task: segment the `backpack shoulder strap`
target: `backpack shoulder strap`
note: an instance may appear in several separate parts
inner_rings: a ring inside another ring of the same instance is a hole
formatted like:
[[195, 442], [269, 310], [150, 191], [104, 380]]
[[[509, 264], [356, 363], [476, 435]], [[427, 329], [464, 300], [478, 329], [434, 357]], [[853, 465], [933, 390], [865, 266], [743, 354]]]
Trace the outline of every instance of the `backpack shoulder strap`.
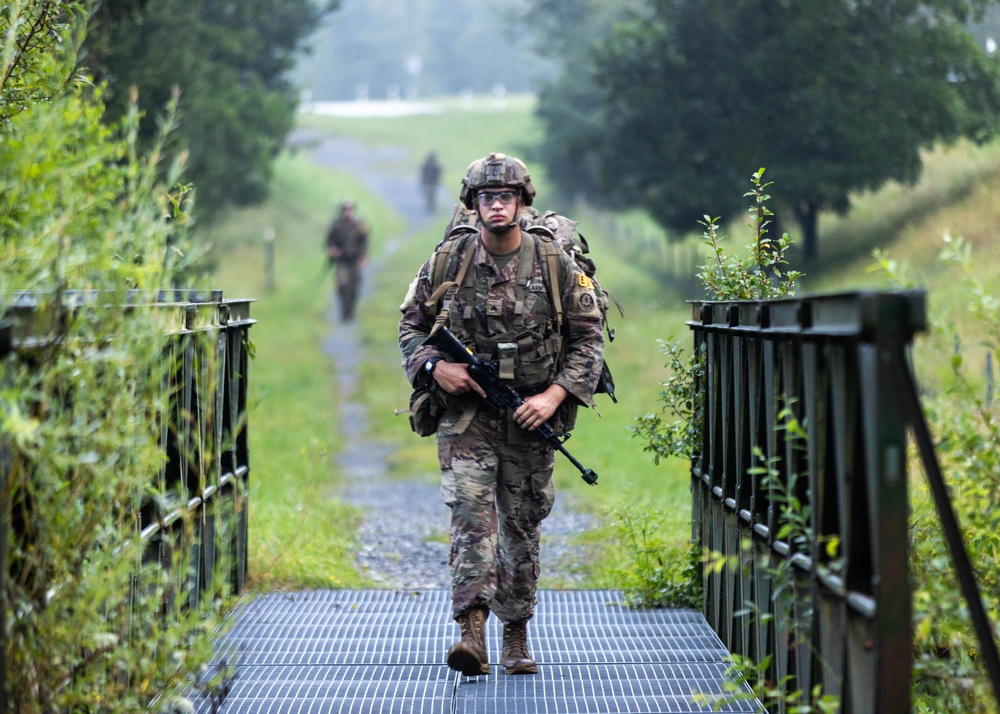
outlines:
[[[475, 231], [455, 229], [451, 232], [446, 240], [441, 243], [434, 254], [430, 277], [433, 292], [425, 302], [425, 306], [433, 308], [451, 288], [461, 284], [471, 262], [475, 247], [475, 242], [471, 239]], [[462, 261], [458, 268], [458, 273], [454, 272], [458, 254], [462, 256]], [[453, 273], [454, 277], [450, 280], [445, 280], [449, 273]]]
[[[435, 253], [431, 276], [432, 286], [432, 293], [424, 303], [426, 307], [437, 310], [435, 325], [447, 323], [452, 299], [464, 280], [475, 253], [476, 242], [474, 236], [479, 234], [475, 231], [463, 231], [450, 240], [446, 240]], [[452, 280], [445, 280], [446, 275], [453, 272], [459, 254], [462, 260]], [[441, 302], [440, 308], [436, 307]]]
[[541, 260], [543, 274], [550, 291], [552, 303], [556, 312], [556, 332], [561, 331], [563, 323], [563, 307], [562, 303], [563, 283], [563, 274], [561, 258], [562, 249], [553, 242], [554, 235], [550, 229], [540, 225], [535, 225], [526, 230], [537, 238], [536, 243]]

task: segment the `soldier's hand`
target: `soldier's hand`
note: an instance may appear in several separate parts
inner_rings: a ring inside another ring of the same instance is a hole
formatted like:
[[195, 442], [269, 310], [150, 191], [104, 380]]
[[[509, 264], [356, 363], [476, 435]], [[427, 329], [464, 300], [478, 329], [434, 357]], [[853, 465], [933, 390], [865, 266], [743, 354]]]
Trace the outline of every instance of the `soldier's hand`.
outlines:
[[462, 363], [453, 363], [442, 360], [436, 363], [432, 376], [438, 385], [446, 392], [452, 394], [460, 394], [472, 391], [477, 393], [482, 398], [486, 397], [485, 390], [469, 375], [469, 365]]
[[566, 389], [553, 383], [544, 392], [526, 398], [523, 403], [513, 414], [514, 419], [519, 426], [528, 431], [533, 431], [551, 418], [567, 395]]

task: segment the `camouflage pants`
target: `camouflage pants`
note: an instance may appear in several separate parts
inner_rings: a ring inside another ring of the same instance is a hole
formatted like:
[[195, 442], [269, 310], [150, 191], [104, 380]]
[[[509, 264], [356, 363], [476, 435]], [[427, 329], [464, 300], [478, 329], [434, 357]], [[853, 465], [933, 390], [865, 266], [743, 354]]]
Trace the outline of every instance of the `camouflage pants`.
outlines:
[[335, 276], [341, 311], [342, 320], [350, 320], [354, 318], [361, 282], [361, 270], [357, 262], [352, 260], [341, 260], [336, 264]]
[[513, 427], [509, 436], [507, 419], [482, 406], [462, 434], [450, 433], [459, 414], [445, 413], [437, 433], [438, 454], [442, 471], [442, 497], [451, 510], [451, 547], [450, 558], [453, 617], [457, 618], [472, 608], [487, 607], [504, 623], [532, 618], [534, 611], [539, 570], [540, 522], [550, 513], [554, 500], [553, 468], [554, 450], [534, 436]]

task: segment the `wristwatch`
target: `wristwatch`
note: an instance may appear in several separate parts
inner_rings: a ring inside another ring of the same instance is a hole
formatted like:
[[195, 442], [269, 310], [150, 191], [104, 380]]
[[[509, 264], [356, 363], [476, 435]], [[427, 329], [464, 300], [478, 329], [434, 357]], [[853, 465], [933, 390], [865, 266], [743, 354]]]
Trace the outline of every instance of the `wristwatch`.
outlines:
[[430, 357], [424, 364], [424, 371], [429, 375], [431, 375], [436, 365], [442, 359], [439, 357]]

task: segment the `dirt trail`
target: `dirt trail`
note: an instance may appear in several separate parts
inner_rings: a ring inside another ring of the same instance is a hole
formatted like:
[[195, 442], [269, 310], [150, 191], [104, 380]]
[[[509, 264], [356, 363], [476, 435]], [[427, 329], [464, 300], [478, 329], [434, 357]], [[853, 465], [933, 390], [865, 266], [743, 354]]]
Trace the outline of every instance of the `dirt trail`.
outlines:
[[[332, 330], [324, 345], [336, 368], [343, 450], [337, 457], [345, 485], [340, 497], [363, 511], [363, 520], [359, 535], [360, 549], [356, 556], [358, 566], [382, 587], [405, 589], [448, 588], [448, 511], [441, 500], [438, 486], [423, 480], [389, 479], [387, 461], [393, 447], [368, 440], [365, 406], [353, 399], [359, 388], [358, 368], [362, 358], [356, 323], [341, 323], [332, 290], [328, 318]], [[358, 143], [301, 132], [292, 138], [299, 146], [310, 146], [315, 162], [349, 171], [390, 205], [407, 221], [403, 233], [387, 242], [382, 254], [371, 256], [363, 272], [362, 301], [384, 258], [400, 242], [419, 233], [436, 217], [427, 215], [417, 181], [417, 166], [409, 176], [388, 168], [397, 163], [404, 151], [387, 148], [368, 150]], [[555, 509], [543, 525], [542, 572], [552, 582], [570, 586], [577, 577], [573, 572], [578, 558], [569, 545], [570, 537], [594, 525], [590, 518], [568, 511], [563, 499], [557, 498]], [[438, 205], [450, 204], [444, 187]], [[407, 285], [400, 284], [401, 296]]]

